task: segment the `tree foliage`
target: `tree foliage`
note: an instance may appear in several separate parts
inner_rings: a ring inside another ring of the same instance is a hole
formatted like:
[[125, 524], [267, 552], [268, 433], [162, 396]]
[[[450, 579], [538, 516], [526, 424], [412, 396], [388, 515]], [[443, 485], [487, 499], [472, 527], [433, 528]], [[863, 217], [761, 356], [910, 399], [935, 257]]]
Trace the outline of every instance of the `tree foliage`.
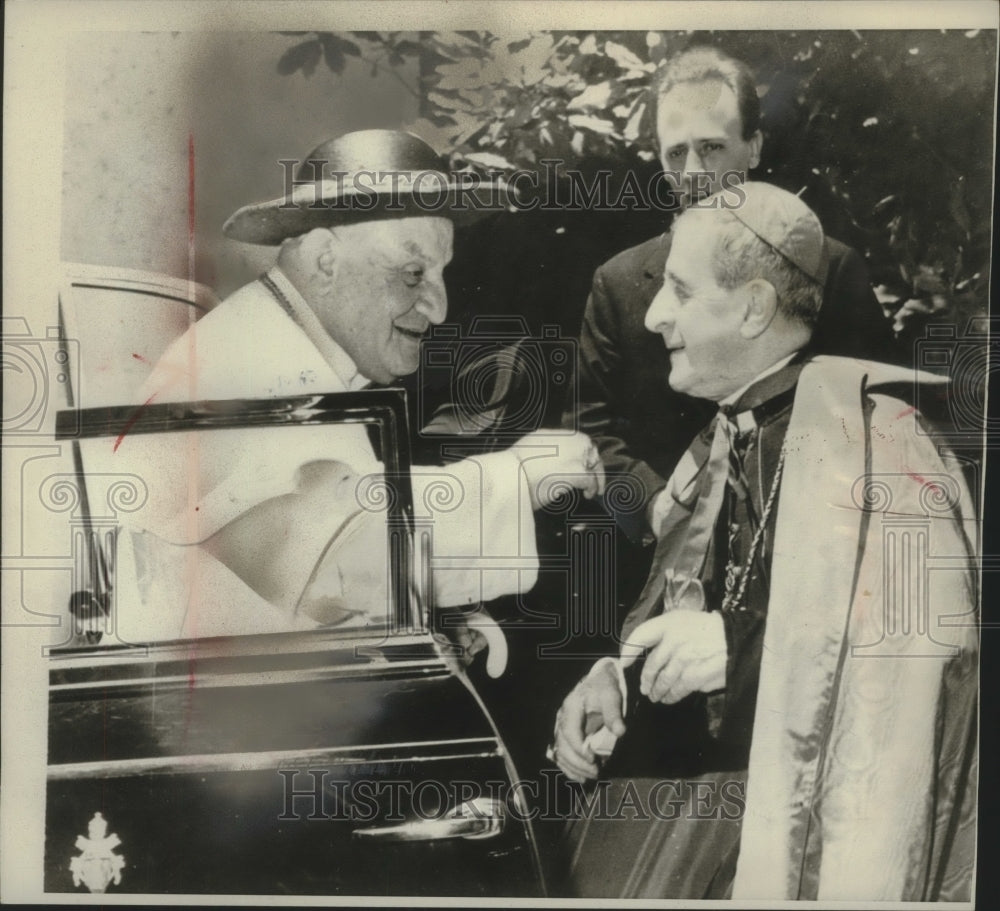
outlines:
[[647, 96], [651, 77], [667, 58], [693, 44], [714, 44], [746, 62], [757, 75], [766, 139], [759, 175], [802, 195], [819, 214], [830, 232], [864, 251], [881, 301], [903, 335], [914, 331], [916, 315], [957, 318], [986, 313], [989, 269], [996, 33], [985, 31], [851, 31], [827, 32], [581, 32], [547, 31], [506, 38], [484, 31], [401, 33], [288, 33], [296, 39], [278, 62], [279, 73], [311, 75], [321, 60], [336, 74], [353, 60], [371, 72], [390, 71], [417, 100], [420, 118], [411, 128], [437, 137], [457, 167], [488, 169], [537, 168], [542, 159], [560, 159], [567, 169], [594, 162], [611, 169], [648, 168], [657, 155]]

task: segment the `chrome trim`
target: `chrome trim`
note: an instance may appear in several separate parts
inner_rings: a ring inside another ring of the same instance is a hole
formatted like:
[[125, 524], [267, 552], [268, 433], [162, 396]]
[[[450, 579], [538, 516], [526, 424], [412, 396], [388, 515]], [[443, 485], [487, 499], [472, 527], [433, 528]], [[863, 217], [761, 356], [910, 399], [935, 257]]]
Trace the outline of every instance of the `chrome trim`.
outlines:
[[[362, 745], [301, 750], [281, 750], [241, 753], [195, 754], [191, 755], [59, 764], [48, 766], [48, 781], [113, 778], [153, 775], [237, 771], [241, 772], [275, 770], [284, 765], [292, 767], [300, 764], [326, 761], [338, 765], [362, 764], [381, 761], [404, 762], [425, 762], [446, 759], [465, 759], [498, 757], [503, 756], [495, 741], [487, 738], [465, 738], [451, 740]], [[439, 755], [425, 752], [401, 753], [405, 749], [420, 748], [425, 751], [435, 747], [443, 749]], [[448, 753], [447, 748], [462, 747], [461, 753]]]
[[352, 652], [360, 656], [392, 663], [386, 654], [412, 647], [424, 648], [430, 655], [436, 653], [429, 633], [397, 634], [384, 629], [378, 633], [359, 631], [360, 635], [350, 636], [325, 630], [306, 631], [196, 640], [175, 640], [159, 643], [137, 643], [132, 645], [108, 647], [95, 646], [63, 652], [53, 651], [48, 654], [55, 670], [159, 661], [198, 661], [216, 658], [235, 658], [283, 654]]
[[[205, 669], [192, 675], [148, 676], [73, 683], [51, 684], [48, 691], [52, 695], [97, 689], [106, 695], [115, 690], [149, 687], [161, 692], [179, 689], [197, 689], [219, 687], [244, 687], [316, 682], [362, 676], [372, 677], [371, 666], [360, 666], [318, 668], [280, 671], [240, 672], [230, 673]], [[382, 679], [396, 677], [397, 673], [422, 668], [426, 671], [422, 677], [447, 676], [451, 673], [444, 665], [423, 661], [387, 662], [378, 666], [377, 676]]]

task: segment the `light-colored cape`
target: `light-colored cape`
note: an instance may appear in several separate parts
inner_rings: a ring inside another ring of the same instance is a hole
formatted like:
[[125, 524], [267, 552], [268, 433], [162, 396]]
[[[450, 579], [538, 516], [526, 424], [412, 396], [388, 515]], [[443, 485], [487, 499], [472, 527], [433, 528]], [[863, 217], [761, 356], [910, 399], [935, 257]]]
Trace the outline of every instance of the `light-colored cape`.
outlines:
[[975, 848], [978, 539], [975, 513], [960, 468], [921, 431], [914, 409], [893, 394], [903, 382], [913, 389], [914, 373], [873, 363], [837, 358], [816, 358], [801, 371], [785, 443], [787, 455], [777, 511], [770, 591], [739, 858], [733, 892], [735, 899], [969, 900]]

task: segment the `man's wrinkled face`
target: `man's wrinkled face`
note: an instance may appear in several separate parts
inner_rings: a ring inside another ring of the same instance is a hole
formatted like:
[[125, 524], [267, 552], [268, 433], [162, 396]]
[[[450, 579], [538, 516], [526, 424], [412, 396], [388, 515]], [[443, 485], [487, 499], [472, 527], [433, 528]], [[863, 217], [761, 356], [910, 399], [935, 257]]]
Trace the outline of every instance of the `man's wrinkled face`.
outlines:
[[657, 135], [662, 167], [681, 196], [681, 203], [685, 209], [693, 202], [722, 190], [724, 174], [736, 172], [742, 175], [741, 179], [727, 178], [726, 185], [742, 182], [748, 171], [759, 163], [762, 138], [759, 130], [748, 139], [743, 138], [743, 128], [736, 95], [728, 85], [718, 80], [712, 79], [700, 82], [681, 83], [659, 98], [657, 112]]
[[419, 363], [419, 344], [431, 325], [443, 322], [448, 311], [443, 271], [452, 257], [453, 224], [444, 217], [409, 217], [366, 222], [333, 229], [333, 270], [331, 299], [317, 308], [317, 314], [328, 332], [353, 360], [359, 372], [370, 381], [385, 383], [417, 371]]
[[653, 300], [645, 317], [646, 328], [661, 335], [670, 354], [669, 384], [674, 390], [696, 397], [719, 401], [736, 391], [752, 377], [746, 375], [746, 343], [740, 332], [746, 310], [745, 287], [729, 291], [717, 285], [712, 263], [718, 234], [713, 212], [693, 210], [677, 223], [669, 256], [665, 266], [664, 285]]

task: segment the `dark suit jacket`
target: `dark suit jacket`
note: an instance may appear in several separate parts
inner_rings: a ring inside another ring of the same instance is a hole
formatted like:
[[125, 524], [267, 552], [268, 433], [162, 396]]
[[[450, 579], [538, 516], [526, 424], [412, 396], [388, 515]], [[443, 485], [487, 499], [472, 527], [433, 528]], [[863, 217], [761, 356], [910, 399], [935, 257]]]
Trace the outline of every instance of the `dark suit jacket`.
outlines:
[[[717, 409], [716, 404], [675, 393], [668, 384], [670, 361], [661, 336], [644, 328], [645, 313], [662, 284], [665, 263], [670, 250], [671, 236], [668, 232], [616, 255], [596, 271], [580, 334], [578, 400], [569, 403], [563, 424], [590, 434], [599, 446], [610, 481], [616, 476], [641, 485], [638, 496], [625, 504], [605, 501], [623, 529], [636, 541], [649, 534], [645, 513], [649, 500], [662, 488], [684, 450]], [[871, 289], [863, 260], [855, 250], [829, 238], [830, 265], [822, 311], [810, 348], [814, 352], [892, 361], [898, 360], [891, 329]]]

